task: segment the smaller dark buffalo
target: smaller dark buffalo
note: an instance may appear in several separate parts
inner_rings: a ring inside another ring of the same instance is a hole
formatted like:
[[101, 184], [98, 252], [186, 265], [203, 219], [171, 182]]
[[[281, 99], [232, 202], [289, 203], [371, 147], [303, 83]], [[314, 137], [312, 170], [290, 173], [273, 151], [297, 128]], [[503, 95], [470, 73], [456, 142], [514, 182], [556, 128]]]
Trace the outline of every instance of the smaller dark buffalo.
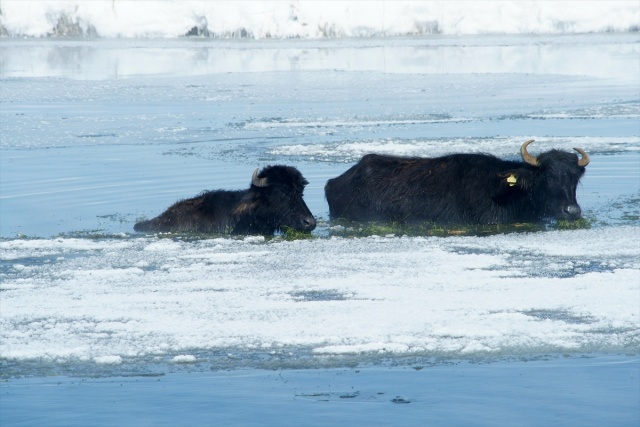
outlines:
[[257, 168], [253, 174], [250, 188], [246, 190], [230, 191], [223, 190], [206, 191], [195, 197], [177, 202], [156, 218], [136, 223], [134, 227], [134, 231], [193, 232], [229, 234], [255, 234], [270, 235], [286, 226], [296, 230], [310, 232], [316, 227], [316, 221], [303, 199], [303, 191], [308, 182], [295, 167], [277, 166], [266, 166], [259, 174]]
[[590, 159], [584, 150], [576, 148], [581, 157], [569, 152], [554, 150], [542, 153], [536, 157], [528, 153], [527, 146], [534, 140], [529, 140], [521, 146], [522, 162], [502, 160], [488, 154], [455, 154], [434, 158], [399, 157], [373, 154], [366, 155], [355, 165], [338, 177], [328, 181], [325, 188], [331, 219], [345, 219], [355, 221], [376, 221], [409, 222], [428, 221], [453, 224], [498, 224], [522, 222], [539, 222], [545, 219], [578, 219], [582, 213], [576, 199], [576, 188]]

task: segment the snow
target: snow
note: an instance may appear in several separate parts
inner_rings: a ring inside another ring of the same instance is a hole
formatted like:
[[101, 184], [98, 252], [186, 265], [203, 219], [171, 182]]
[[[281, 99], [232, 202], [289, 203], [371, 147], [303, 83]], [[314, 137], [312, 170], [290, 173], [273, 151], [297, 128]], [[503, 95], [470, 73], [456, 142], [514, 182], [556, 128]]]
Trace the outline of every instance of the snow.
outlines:
[[225, 38], [278, 38], [380, 37], [413, 35], [544, 34], [626, 31], [637, 31], [640, 20], [640, 5], [634, 1], [590, 1], [576, 7], [574, 2], [520, 1], [375, 1], [371, 2], [349, 1], [215, 1], [124, 1], [96, 0], [88, 2], [78, 0], [42, 1], [4, 0], [0, 20], [0, 32], [13, 36], [44, 37], [48, 36], [129, 38], [176, 37], [192, 34], [206, 37]]
[[[637, 244], [640, 228], [629, 226], [591, 230], [559, 231], [475, 237], [417, 237], [321, 238], [293, 242], [246, 239], [215, 239], [190, 242], [158, 237], [89, 241], [80, 244], [76, 239], [44, 239], [35, 241], [7, 240], [0, 242], [0, 253], [20, 266], [2, 273], [1, 357], [11, 360], [92, 360], [98, 364], [116, 364], [156, 355], [170, 355], [172, 363], [196, 363], [201, 354], [225, 349], [230, 354], [289, 348], [321, 356], [390, 354], [462, 357], [548, 352], [605, 352], [637, 349], [640, 338], [640, 248]], [[72, 246], [80, 250], [72, 257], [65, 256]], [[39, 246], [46, 248], [47, 263]]]
[[195, 356], [191, 355], [178, 355], [174, 357], [173, 356], [172, 362], [174, 363], [185, 364], [192, 363], [196, 362], [197, 358]]
[[122, 358], [119, 356], [113, 356], [105, 355], [107, 356], [103, 356], [95, 357], [94, 360], [95, 363], [101, 365], [118, 365], [122, 363]]
[[[466, 138], [447, 138], [445, 144], [442, 138], [428, 138], [407, 140], [391, 139], [361, 141], [348, 143], [340, 142], [332, 143], [282, 144], [268, 150], [269, 154], [286, 158], [298, 158], [329, 162], [356, 162], [366, 154], [375, 152], [381, 154], [404, 156], [435, 157], [457, 152], [490, 153], [503, 158], [508, 158], [519, 152], [519, 148], [524, 141], [525, 137], [472, 139]], [[640, 150], [637, 137], [559, 137], [537, 136], [533, 135], [530, 139], [534, 139], [536, 150], [543, 152], [561, 146], [571, 146], [580, 147], [589, 152], [635, 152]]]

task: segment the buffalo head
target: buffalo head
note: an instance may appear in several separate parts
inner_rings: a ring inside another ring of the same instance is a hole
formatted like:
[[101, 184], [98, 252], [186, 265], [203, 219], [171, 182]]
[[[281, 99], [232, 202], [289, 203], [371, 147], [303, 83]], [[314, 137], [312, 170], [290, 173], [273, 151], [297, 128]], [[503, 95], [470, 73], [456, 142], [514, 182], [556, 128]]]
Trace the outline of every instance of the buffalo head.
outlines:
[[316, 226], [316, 221], [303, 199], [303, 191], [308, 182], [295, 167], [275, 165], [266, 167], [260, 172], [257, 168], [253, 174], [250, 188], [235, 209], [234, 214], [238, 220], [239, 229], [245, 227], [252, 229], [261, 228], [278, 230], [287, 227], [301, 231], [312, 231]]
[[577, 186], [590, 160], [585, 151], [579, 148], [574, 148], [580, 155], [554, 149], [536, 156], [530, 154], [526, 148], [535, 140], [528, 140], [521, 147], [521, 156], [525, 163], [522, 167], [503, 172], [499, 175], [504, 178], [504, 183], [510, 187], [516, 187], [528, 193], [534, 203], [546, 217], [562, 219], [575, 220], [581, 216], [581, 209], [577, 202], [576, 193]]

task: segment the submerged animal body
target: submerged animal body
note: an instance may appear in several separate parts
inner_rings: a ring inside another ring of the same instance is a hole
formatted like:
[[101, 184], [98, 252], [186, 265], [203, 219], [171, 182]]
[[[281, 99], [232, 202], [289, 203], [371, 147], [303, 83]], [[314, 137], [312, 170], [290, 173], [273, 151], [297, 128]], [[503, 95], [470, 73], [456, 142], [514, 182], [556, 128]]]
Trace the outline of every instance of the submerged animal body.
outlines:
[[134, 227], [135, 231], [190, 232], [230, 234], [256, 234], [269, 235], [284, 227], [289, 227], [296, 230], [310, 232], [316, 227], [316, 221], [303, 199], [303, 191], [308, 182], [295, 167], [277, 165], [265, 167], [260, 173], [257, 168], [253, 174], [250, 189], [234, 191], [221, 190], [204, 192], [197, 196], [177, 202], [160, 215], [150, 220], [136, 223]]
[[343, 219], [355, 221], [374, 221], [407, 222], [428, 221], [453, 224], [494, 224], [524, 222], [538, 222], [548, 219], [578, 219], [582, 214], [576, 198], [576, 188], [590, 159], [583, 149], [574, 148], [580, 155], [555, 149], [540, 154], [536, 157], [528, 153], [527, 148], [534, 140], [528, 140], [521, 147], [522, 161], [507, 161], [488, 154], [453, 154], [435, 158], [400, 157], [374, 154], [368, 154], [343, 174], [327, 182], [325, 189], [331, 219]]

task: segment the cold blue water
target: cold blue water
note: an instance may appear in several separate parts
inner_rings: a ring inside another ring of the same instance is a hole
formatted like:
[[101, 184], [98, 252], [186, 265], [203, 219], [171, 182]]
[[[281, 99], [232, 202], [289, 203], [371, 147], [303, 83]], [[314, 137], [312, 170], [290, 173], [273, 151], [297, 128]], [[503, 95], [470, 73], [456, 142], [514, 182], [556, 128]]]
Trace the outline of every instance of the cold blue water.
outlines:
[[[484, 36], [262, 41], [194, 39], [95, 40], [3, 39], [0, 72], [0, 287], [0, 423], [4, 425], [344, 425], [638, 425], [640, 417], [640, 103], [640, 39], [637, 33], [547, 36]], [[334, 236], [323, 191], [326, 180], [342, 173], [368, 152], [431, 157], [452, 152], [485, 152], [516, 160], [521, 142], [536, 138], [530, 152], [581, 147], [592, 157], [577, 197], [591, 228], [477, 236], [379, 236], [347, 238]], [[209, 189], [247, 187], [254, 169], [269, 164], [293, 164], [309, 181], [304, 198], [320, 222], [312, 240], [288, 242], [257, 237], [197, 239], [133, 233], [134, 222], [157, 215], [175, 201]]]
[[435, 366], [424, 366], [289, 370], [241, 370], [174, 374], [167, 376], [88, 378], [33, 378], [11, 381], [1, 386], [3, 408], [10, 407], [10, 417], [3, 417], [3, 425], [62, 425], [66, 426], [97, 425], [138, 425], [161, 426], [184, 425], [295, 426], [303, 425], [414, 426], [432, 425], [453, 426], [493, 426], [497, 425], [526, 426], [636, 426], [639, 418], [637, 403], [640, 395], [637, 385], [639, 371], [637, 358], [602, 356], [593, 358], [540, 360], [499, 363], [447, 363]]

